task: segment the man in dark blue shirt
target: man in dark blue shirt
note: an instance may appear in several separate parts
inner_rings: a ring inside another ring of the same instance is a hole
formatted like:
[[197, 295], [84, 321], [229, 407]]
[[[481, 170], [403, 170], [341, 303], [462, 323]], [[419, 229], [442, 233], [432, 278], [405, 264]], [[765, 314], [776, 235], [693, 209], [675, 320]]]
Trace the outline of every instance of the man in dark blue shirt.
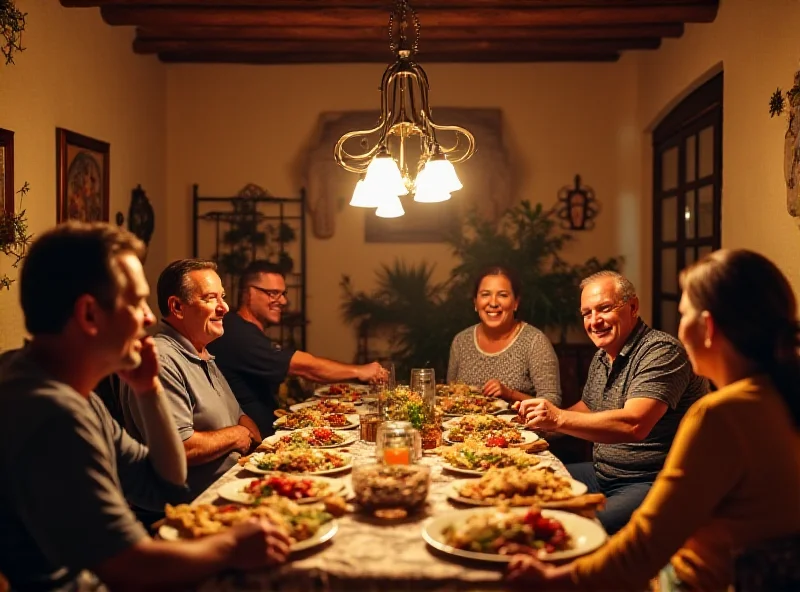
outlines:
[[263, 436], [274, 433], [274, 411], [278, 408], [277, 395], [280, 386], [289, 374], [317, 382], [337, 382], [351, 380], [368, 382], [385, 377], [386, 371], [378, 362], [362, 365], [346, 364], [315, 356], [299, 350], [283, 348], [264, 334], [266, 328], [280, 323], [282, 311], [287, 304], [285, 277], [280, 267], [268, 261], [258, 260], [251, 263], [242, 275], [239, 284], [238, 310], [227, 314], [223, 319], [224, 334], [208, 346], [240, 404], [244, 413], [254, 420]]

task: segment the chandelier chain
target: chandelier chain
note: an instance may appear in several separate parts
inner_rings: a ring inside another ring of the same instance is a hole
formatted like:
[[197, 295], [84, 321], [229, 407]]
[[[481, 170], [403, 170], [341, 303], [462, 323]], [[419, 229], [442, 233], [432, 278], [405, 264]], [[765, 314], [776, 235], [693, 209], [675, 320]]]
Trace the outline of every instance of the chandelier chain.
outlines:
[[[399, 50], [409, 50], [411, 55], [415, 55], [418, 51], [421, 26], [420, 22], [414, 9], [408, 4], [407, 0], [397, 0], [394, 10], [389, 14], [389, 25], [388, 29], [390, 50], [394, 53], [398, 53]], [[407, 45], [407, 39], [406, 28], [409, 23], [409, 19], [414, 30], [413, 45], [409, 48]], [[395, 14], [399, 22], [398, 26], [399, 32], [395, 35], [394, 28]]]

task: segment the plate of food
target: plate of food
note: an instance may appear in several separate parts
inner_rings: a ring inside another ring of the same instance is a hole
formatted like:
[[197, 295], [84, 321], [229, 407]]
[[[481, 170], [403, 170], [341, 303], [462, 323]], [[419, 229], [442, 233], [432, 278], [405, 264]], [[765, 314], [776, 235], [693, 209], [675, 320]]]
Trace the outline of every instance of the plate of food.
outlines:
[[295, 412], [305, 409], [314, 409], [324, 413], [333, 413], [352, 414], [357, 413], [356, 404], [349, 402], [342, 402], [340, 399], [315, 399], [295, 404], [289, 407], [290, 411]]
[[488, 447], [473, 440], [468, 440], [467, 442], [439, 449], [439, 453], [444, 459], [443, 467], [451, 471], [471, 476], [481, 476], [490, 469], [507, 467], [512, 466], [520, 468], [532, 468], [541, 469], [551, 466], [549, 461], [515, 448]]
[[486, 446], [491, 447], [507, 448], [512, 447], [523, 447], [536, 441], [540, 438], [535, 433], [526, 431], [521, 431], [517, 428], [509, 426], [505, 428], [474, 433], [467, 436], [457, 431], [453, 435], [450, 430], [443, 431], [443, 440], [450, 444], [462, 443], [468, 440], [474, 440]]
[[219, 506], [208, 504], [189, 505], [185, 504], [174, 506], [167, 504], [165, 508], [166, 517], [157, 523], [159, 536], [163, 539], [171, 541], [196, 539], [218, 533], [254, 517], [264, 516], [287, 533], [291, 541], [290, 552], [298, 552], [318, 546], [333, 538], [338, 529], [338, 524], [332, 515], [317, 505], [300, 506], [283, 497], [276, 496], [267, 503], [255, 506], [244, 506], [233, 504]]
[[305, 428], [324, 427], [339, 429], [352, 429], [359, 425], [359, 414], [326, 413], [313, 409], [305, 408], [293, 413], [281, 416], [273, 423], [273, 427], [283, 430], [293, 430]]
[[487, 509], [483, 508], [451, 511], [432, 518], [424, 524], [422, 532], [423, 539], [434, 548], [447, 554], [467, 559], [499, 563], [508, 563], [514, 554], [520, 553], [533, 554], [541, 560], [556, 561], [571, 559], [591, 552], [600, 547], [607, 539], [607, 534], [598, 522], [567, 512], [530, 507], [526, 508]]
[[472, 414], [493, 414], [500, 413], [509, 409], [509, 404], [504, 400], [492, 397], [487, 397], [480, 395], [449, 395], [437, 397], [436, 402], [437, 409], [446, 417], [455, 417], [464, 416]]
[[497, 416], [489, 414], [470, 414], [443, 422], [443, 428], [449, 431], [454, 437], [461, 438], [459, 441], [463, 441], [466, 437], [480, 433], [501, 430], [505, 430], [511, 428], [519, 430], [519, 427], [513, 424], [504, 416]]
[[261, 477], [238, 479], [224, 484], [217, 490], [217, 494], [225, 500], [249, 505], [262, 503], [275, 496], [281, 496], [289, 499], [299, 504], [314, 503], [330, 495], [334, 495], [342, 492], [344, 485], [342, 481], [324, 477], [314, 476], [297, 476], [278, 472]]
[[324, 475], [336, 473], [352, 468], [352, 457], [348, 454], [325, 450], [309, 448], [303, 449], [286, 450], [274, 453], [264, 452], [255, 452], [247, 457], [243, 457], [239, 462], [245, 470], [257, 474], [266, 474], [275, 472], [298, 473], [313, 475]]
[[318, 387], [314, 392], [314, 396], [320, 398], [336, 398], [343, 402], [360, 402], [361, 397], [369, 394], [369, 386], [356, 383], [337, 383]]
[[464, 383], [454, 382], [456, 383], [442, 384], [436, 384], [436, 397], [457, 396], [466, 396], [479, 394], [483, 391], [480, 386], [470, 385]]
[[305, 428], [296, 430], [288, 434], [276, 434], [265, 438], [255, 452], [276, 452], [284, 450], [303, 448], [334, 448], [348, 445], [358, 440], [359, 435], [353, 431], [341, 431], [328, 428]]
[[480, 479], [463, 479], [452, 482], [448, 491], [448, 497], [461, 503], [473, 505], [486, 506], [505, 504], [512, 506], [532, 506], [565, 501], [586, 494], [588, 489], [586, 485], [574, 479], [557, 475], [551, 470], [535, 470], [507, 467], [491, 469], [482, 475]]

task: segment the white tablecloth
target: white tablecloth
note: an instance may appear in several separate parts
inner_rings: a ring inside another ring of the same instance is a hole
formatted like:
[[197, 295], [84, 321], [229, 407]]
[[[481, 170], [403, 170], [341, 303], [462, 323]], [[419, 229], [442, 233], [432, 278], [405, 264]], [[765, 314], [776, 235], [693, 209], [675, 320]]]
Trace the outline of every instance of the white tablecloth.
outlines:
[[[431, 485], [426, 506], [417, 514], [399, 523], [386, 524], [359, 514], [349, 513], [339, 519], [339, 531], [331, 541], [318, 548], [290, 557], [290, 562], [280, 568], [244, 573], [223, 574], [205, 583], [202, 590], [254, 590], [307, 591], [340, 590], [344, 591], [367, 590], [386, 592], [397, 590], [502, 590], [502, 568], [481, 563], [471, 563], [444, 555], [428, 547], [421, 535], [423, 522], [430, 517], [457, 508], [447, 500], [447, 489], [451, 482], [464, 476], [443, 469], [439, 455], [426, 454], [421, 462], [431, 466]], [[195, 503], [212, 503], [217, 499], [216, 490], [222, 485], [236, 479], [254, 476], [236, 466], [230, 470], [197, 499]], [[345, 448], [357, 460], [375, 457], [375, 444], [358, 442]], [[539, 455], [548, 459], [558, 474], [569, 476], [563, 464], [548, 451]], [[350, 487], [349, 471], [338, 476]]]

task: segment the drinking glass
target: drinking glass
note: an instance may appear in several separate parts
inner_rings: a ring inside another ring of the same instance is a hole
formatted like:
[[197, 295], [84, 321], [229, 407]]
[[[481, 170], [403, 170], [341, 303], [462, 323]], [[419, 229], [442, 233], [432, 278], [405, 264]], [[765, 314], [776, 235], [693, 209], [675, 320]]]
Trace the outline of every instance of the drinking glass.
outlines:
[[416, 368], [411, 370], [410, 385], [411, 391], [417, 393], [421, 396], [424, 405], [426, 418], [432, 416], [435, 408], [435, 395], [436, 391], [435, 374], [433, 368]]
[[387, 416], [386, 409], [386, 397], [395, 390], [396, 386], [395, 373], [395, 367], [392, 362], [388, 361], [380, 363], [387, 372], [387, 378], [383, 380], [378, 380], [371, 385], [370, 392], [375, 394], [373, 401], [374, 410], [384, 418]]

